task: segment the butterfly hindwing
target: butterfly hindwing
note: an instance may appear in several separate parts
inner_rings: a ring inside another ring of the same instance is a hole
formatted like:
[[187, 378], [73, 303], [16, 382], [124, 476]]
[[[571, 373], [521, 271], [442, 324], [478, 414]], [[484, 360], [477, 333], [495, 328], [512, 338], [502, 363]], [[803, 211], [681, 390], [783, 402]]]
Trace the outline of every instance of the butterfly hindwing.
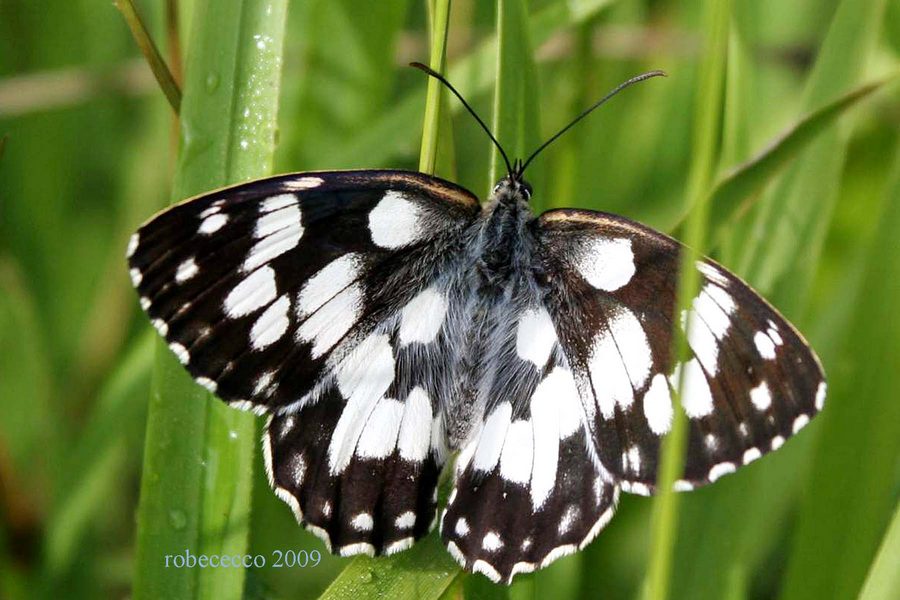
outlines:
[[[458, 457], [456, 482], [441, 520], [442, 536], [451, 554], [464, 568], [482, 573], [494, 581], [509, 583], [517, 573], [531, 572], [583, 547], [593, 539], [612, 517], [619, 491], [598, 463], [588, 440], [581, 404], [571, 373], [558, 347], [544, 365], [534, 369], [537, 376], [530, 385], [519, 386], [517, 395], [503, 394], [487, 413], [480, 428]], [[525, 356], [538, 356], [525, 350]]]
[[392, 553], [409, 547], [434, 521], [436, 480], [447, 453], [436, 393], [447, 386], [429, 374], [448, 352], [440, 329], [450, 301], [438, 280], [460, 253], [460, 234], [477, 215], [478, 202], [464, 190], [431, 177], [397, 171], [314, 173], [277, 177], [215, 192], [176, 206], [152, 219], [137, 232], [129, 249], [129, 263], [145, 311], [194, 378], [236, 406], [271, 413], [264, 446], [270, 482], [299, 518], [340, 554]]
[[675, 316], [675, 298], [681, 247], [675, 240], [621, 217], [596, 212], [565, 209], [550, 211], [540, 217], [536, 231], [541, 243], [547, 276], [553, 283], [547, 302], [583, 398], [600, 460], [626, 491], [648, 495], [654, 490], [661, 438], [669, 429], [672, 417], [672, 388], [685, 377], [682, 403], [691, 423], [684, 477], [677, 488], [688, 489], [713, 481], [779, 446], [822, 408], [826, 386], [818, 359], [791, 325], [743, 282], [710, 260], [699, 261], [701, 288], [692, 305], [688, 338], [692, 358], [682, 365], [671, 364], [673, 326], [685, 327], [686, 315]]

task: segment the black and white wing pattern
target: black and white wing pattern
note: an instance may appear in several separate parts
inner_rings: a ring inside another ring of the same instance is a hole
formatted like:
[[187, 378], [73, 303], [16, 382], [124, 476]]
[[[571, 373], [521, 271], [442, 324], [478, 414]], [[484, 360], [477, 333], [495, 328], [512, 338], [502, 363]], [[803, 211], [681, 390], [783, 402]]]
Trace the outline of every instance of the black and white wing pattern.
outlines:
[[312, 172], [276, 177], [206, 194], [166, 210], [141, 227], [129, 242], [129, 269], [143, 309], [192, 377], [232, 405], [270, 415], [263, 446], [269, 478], [277, 494], [292, 507], [297, 517], [339, 554], [390, 553], [406, 548], [428, 531], [434, 517], [437, 479], [447, 451], [435, 392], [448, 386], [429, 373], [442, 346], [440, 328], [448, 303], [437, 278], [460, 255], [460, 235], [478, 215], [478, 201], [464, 189], [431, 177], [402, 171]]
[[486, 346], [492, 350], [485, 358], [475, 404], [485, 407], [483, 419], [475, 427], [457, 459], [455, 484], [441, 519], [441, 533], [450, 553], [464, 568], [487, 575], [492, 581], [509, 583], [516, 574], [537, 570], [589, 543], [611, 519], [618, 499], [618, 489], [598, 460], [588, 436], [584, 412], [573, 375], [556, 335], [549, 314], [542, 305], [525, 301], [495, 304], [496, 319], [487, 330]]
[[[540, 244], [550, 291], [546, 303], [573, 371], [600, 464], [625, 491], [645, 495], [654, 492], [661, 437], [669, 430], [673, 413], [671, 391], [683, 377], [683, 407], [689, 418], [689, 438], [684, 476], [675, 486], [683, 491], [708, 483], [781, 446], [787, 438], [801, 429], [823, 406], [827, 386], [817, 357], [794, 328], [745, 283], [709, 259], [696, 263], [703, 280], [698, 296], [693, 300], [690, 319], [676, 314], [676, 291], [681, 245], [665, 235], [618, 216], [588, 211], [561, 209], [544, 213], [533, 228]], [[683, 328], [688, 321], [691, 358], [683, 364], [672, 365], [671, 354], [673, 323]]]

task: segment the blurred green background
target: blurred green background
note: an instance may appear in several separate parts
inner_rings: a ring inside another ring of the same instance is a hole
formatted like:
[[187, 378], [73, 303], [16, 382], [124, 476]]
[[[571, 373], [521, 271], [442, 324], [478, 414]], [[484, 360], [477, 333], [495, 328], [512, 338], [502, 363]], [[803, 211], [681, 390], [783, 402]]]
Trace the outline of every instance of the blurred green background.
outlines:
[[[822, 358], [830, 381], [826, 411], [784, 449], [705, 489], [683, 496], [670, 593], [671, 598], [856, 598], [871, 572], [865, 598], [900, 598], [900, 533], [895, 515], [900, 484], [900, 93], [900, 3], [890, 0], [732, 0], [728, 15], [727, 60], [716, 128], [713, 170], [719, 177], [767, 148], [805, 117], [866, 82], [894, 78], [787, 155], [792, 159], [741, 200], [737, 218], [726, 222], [713, 214], [714, 254], [772, 300], [804, 333]], [[124, 245], [135, 227], [170, 201], [179, 145], [172, 112], [119, 14], [109, 1], [0, 0], [0, 446], [0, 597], [128, 598], [136, 568], [135, 528], [155, 336], [138, 310], [124, 263]], [[664, 68], [670, 76], [625, 92], [545, 152], [530, 171], [537, 207], [574, 206], [617, 212], [671, 233], [687, 206], [687, 179], [693, 161], [698, 79], [709, 33], [703, 2], [667, 0], [510, 0], [500, 9], [525, 8], [503, 47], [523, 46], [523, 55], [506, 56], [504, 77], [535, 83], [518, 92], [532, 137], [546, 137], [620, 81], [645, 69]], [[404, 64], [429, 58], [428, 13], [423, 1], [292, 0], [285, 27], [275, 171], [385, 167], [417, 169], [426, 81]], [[315, 568], [250, 569], [234, 595], [252, 598], [315, 598], [325, 591], [331, 597], [363, 597], [397, 589], [422, 598], [635, 598], [648, 571], [651, 499], [623, 495], [617, 516], [589, 548], [505, 589], [461, 573], [432, 540], [389, 560], [325, 558]], [[495, 102], [497, 4], [454, 0], [450, 17], [447, 64], [450, 76], [489, 123]], [[490, 188], [491, 146], [469, 117], [449, 100], [453, 115], [441, 130], [438, 172], [483, 196]], [[248, 551], [270, 556], [273, 549], [325, 551], [320, 542], [297, 527], [289, 510], [268, 488], [256, 453]], [[191, 40], [200, 30], [191, 0], [142, 0], [136, 4], [170, 62], [178, 39], [190, 65]], [[425, 586], [416, 577], [426, 566], [433, 575]]]

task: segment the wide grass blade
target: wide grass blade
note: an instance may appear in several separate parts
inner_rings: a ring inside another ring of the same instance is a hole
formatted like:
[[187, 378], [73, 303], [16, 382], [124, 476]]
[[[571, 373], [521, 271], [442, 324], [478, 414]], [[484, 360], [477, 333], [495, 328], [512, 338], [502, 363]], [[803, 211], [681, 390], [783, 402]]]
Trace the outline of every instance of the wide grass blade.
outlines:
[[[808, 293], [834, 207], [849, 135], [848, 127], [837, 127], [823, 132], [802, 157], [791, 166], [777, 185], [762, 201], [754, 223], [753, 231], [739, 259], [739, 270], [761, 290], [770, 290], [783, 283], [779, 294], [772, 299], [789, 317], [801, 311], [808, 299]], [[826, 105], [858, 84], [865, 64], [873, 49], [887, 0], [842, 0], [836, 10], [805, 91], [804, 106], [806, 110], [815, 110]]]
[[859, 600], [890, 600], [900, 597], [900, 555], [900, 504], [898, 504], [891, 522], [880, 548], [878, 554], [872, 564], [864, 586], [859, 596]]
[[862, 585], [897, 500], [897, 470], [900, 453], [900, 404], [897, 400], [898, 377], [896, 365], [900, 364], [900, 321], [896, 317], [896, 308], [900, 302], [900, 256], [896, 234], [900, 226], [900, 149], [895, 149], [896, 163], [892, 185], [884, 197], [883, 208], [871, 215], [878, 228], [874, 242], [865, 256], [864, 271], [852, 321], [845, 330], [839, 346], [841, 361], [832, 374], [826, 408], [821, 415], [820, 434], [805, 495], [800, 505], [799, 520], [785, 578], [783, 598], [792, 600], [828, 597], [847, 598], [855, 596]]
[[[710, 236], [710, 247], [716, 247], [730, 231], [734, 222], [747, 214], [763, 189], [783, 168], [802, 153], [824, 131], [852, 108], [876, 91], [897, 80], [900, 75], [894, 75], [883, 79], [863, 85], [805, 116], [789, 128], [783, 135], [773, 142], [762, 152], [745, 163], [733, 168], [719, 179], [711, 191]], [[677, 227], [681, 227], [686, 219], [686, 214]]]
[[146, 330], [127, 348], [99, 392], [91, 418], [82, 431], [76, 445], [69, 450], [67, 460], [67, 477], [60, 482], [60, 494], [67, 499], [49, 519], [45, 536], [45, 579], [52, 584], [77, 562], [79, 545], [84, 542], [90, 528], [104, 515], [109, 499], [119, 493], [118, 486], [121, 482], [125, 446], [129, 444], [126, 437], [138, 434], [146, 408], [143, 402], [150, 379], [154, 358], [154, 335]]
[[[818, 423], [811, 429], [803, 432], [778, 452], [695, 494], [685, 504], [684, 527], [678, 546], [680, 576], [676, 582], [676, 596], [718, 600], [732, 573], [744, 573], [765, 584], [773, 587], [778, 565], [764, 562], [783, 539], [789, 513], [795, 500], [797, 488], [808, 465], [809, 454]], [[838, 134], [840, 123], [822, 130], [804, 154], [786, 169], [785, 179], [803, 177], [805, 194], [780, 182], [755, 208], [757, 216], [764, 215], [768, 224], [739, 239], [739, 255], [746, 258], [735, 270], [768, 297], [806, 332], [810, 327], [796, 316], [804, 307], [799, 291], [813, 275], [820, 259], [818, 246], [810, 240], [798, 245], [801, 237], [814, 228], [827, 226], [830, 216], [829, 200], [840, 181], [841, 162], [832, 160], [846, 152], [846, 134]], [[869, 28], [878, 20], [879, 1], [865, 3], [843, 2], [835, 14], [806, 89], [815, 91], [815, 101], [808, 95], [805, 103], [807, 112], [826, 105], [856, 85], [874, 33]], [[827, 357], [826, 351], [836, 343], [834, 329], [830, 338], [820, 335], [810, 341], [820, 354]], [[775, 273], [793, 270], [795, 277], [776, 277]], [[831, 373], [830, 361], [825, 360], [826, 373]], [[748, 262], [756, 262], [759, 266], [751, 269]], [[818, 182], [826, 182], [823, 190]]]
[[[138, 520], [138, 542], [134, 593], [136, 598], [239, 598], [242, 594], [245, 574], [243, 569], [166, 569], [166, 554], [242, 554], [247, 550], [254, 449], [259, 440], [253, 416], [229, 409], [195, 385], [167, 349], [159, 343], [149, 414]], [[286, 0], [246, 0], [224, 4], [205, 0], [195, 3], [187, 62], [184, 99], [181, 106], [182, 144], [172, 199], [177, 200], [227, 184], [269, 173], [274, 151]]]

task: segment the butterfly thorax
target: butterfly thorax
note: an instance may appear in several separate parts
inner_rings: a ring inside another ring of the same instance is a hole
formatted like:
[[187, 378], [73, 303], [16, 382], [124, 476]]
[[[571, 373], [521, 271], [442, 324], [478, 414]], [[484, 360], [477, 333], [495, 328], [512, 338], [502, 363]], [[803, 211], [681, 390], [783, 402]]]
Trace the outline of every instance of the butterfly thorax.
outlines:
[[533, 243], [527, 226], [535, 217], [528, 204], [532, 188], [523, 180], [507, 176], [497, 184], [479, 222], [477, 268], [485, 287], [500, 291], [507, 287], [517, 276], [530, 271]]

